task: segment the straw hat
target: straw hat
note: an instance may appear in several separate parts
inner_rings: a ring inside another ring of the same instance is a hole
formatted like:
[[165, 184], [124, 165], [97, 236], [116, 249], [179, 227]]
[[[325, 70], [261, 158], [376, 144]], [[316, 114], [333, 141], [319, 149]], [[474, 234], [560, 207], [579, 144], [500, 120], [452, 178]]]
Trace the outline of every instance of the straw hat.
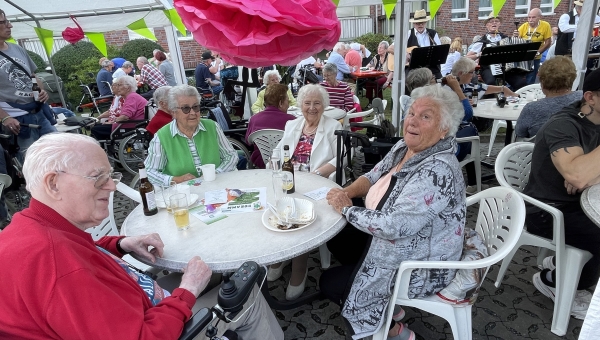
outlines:
[[492, 19], [497, 19], [501, 21], [499, 22], [502, 22], [502, 18], [498, 16], [495, 16], [493, 12], [489, 12], [491, 13], [489, 14], [487, 19], [484, 21], [484, 25], [485, 25]]
[[410, 14], [410, 17], [409, 22], [414, 23], [425, 22], [430, 20], [431, 18], [429, 14], [431, 13], [425, 11], [425, 9], [420, 9], [422, 10], [418, 10], [415, 12]]
[[583, 6], [584, 0], [580, 0], [582, 1], [574, 1], [574, 4], [577, 6]]

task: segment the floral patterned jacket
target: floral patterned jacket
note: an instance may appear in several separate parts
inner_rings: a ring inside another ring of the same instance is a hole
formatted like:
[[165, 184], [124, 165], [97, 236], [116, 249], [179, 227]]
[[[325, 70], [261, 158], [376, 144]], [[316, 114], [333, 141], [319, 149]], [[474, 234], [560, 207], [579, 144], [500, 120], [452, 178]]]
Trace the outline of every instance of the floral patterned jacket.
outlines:
[[[397, 173], [392, 176], [390, 187], [375, 210], [352, 206], [346, 213], [348, 221], [361, 230], [374, 236], [367, 254], [357, 273], [342, 311], [343, 316], [349, 321], [355, 333], [353, 338], [358, 339], [374, 334], [383, 322], [383, 316], [390, 299], [397, 269], [403, 260], [433, 261], [446, 260], [460, 260], [462, 250], [466, 211], [465, 184], [460, 166], [454, 154], [457, 145], [454, 137], [447, 137], [428, 149], [418, 153], [409, 159]], [[426, 269], [413, 271], [409, 288], [409, 297], [423, 297], [432, 295], [446, 287], [455, 276], [456, 270]], [[373, 184], [400, 162], [408, 149], [403, 141], [399, 141], [383, 160], [364, 176]]]

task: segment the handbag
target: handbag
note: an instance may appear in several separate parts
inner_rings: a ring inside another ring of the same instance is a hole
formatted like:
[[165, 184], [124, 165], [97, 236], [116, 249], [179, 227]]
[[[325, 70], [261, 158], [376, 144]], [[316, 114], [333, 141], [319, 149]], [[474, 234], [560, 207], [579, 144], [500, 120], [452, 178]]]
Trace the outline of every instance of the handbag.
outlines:
[[67, 117], [64, 121], [65, 125], [70, 126], [78, 126], [85, 127], [89, 125], [93, 124], [97, 121], [95, 119], [88, 117], [73, 116], [71, 117]]

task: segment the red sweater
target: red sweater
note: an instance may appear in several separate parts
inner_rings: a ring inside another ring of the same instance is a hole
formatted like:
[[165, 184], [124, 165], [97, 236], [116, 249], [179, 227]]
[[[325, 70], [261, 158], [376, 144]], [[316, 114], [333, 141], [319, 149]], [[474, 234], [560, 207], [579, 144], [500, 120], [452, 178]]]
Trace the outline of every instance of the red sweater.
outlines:
[[150, 121], [146, 128], [146, 130], [153, 134], [154, 135], [161, 128], [169, 123], [173, 120], [173, 117], [169, 114], [161, 110], [157, 110], [156, 114], [154, 116]]
[[116, 261], [96, 248], [96, 244], [117, 256], [116, 243], [119, 237], [104, 237], [95, 244], [90, 235], [74, 226], [52, 209], [32, 198], [30, 207], [15, 215], [12, 222], [0, 235], [0, 335], [1, 339], [178, 339], [184, 324], [190, 317], [195, 298], [191, 292], [178, 288], [169, 296], [153, 307], [148, 297], [137, 283], [129, 277]]

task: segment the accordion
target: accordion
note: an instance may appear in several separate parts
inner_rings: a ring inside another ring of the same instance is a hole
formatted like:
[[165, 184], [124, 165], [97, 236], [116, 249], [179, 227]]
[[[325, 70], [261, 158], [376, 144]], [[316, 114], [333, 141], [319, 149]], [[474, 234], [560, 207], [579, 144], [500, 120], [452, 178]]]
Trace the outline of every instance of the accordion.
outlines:
[[[533, 70], [534, 66], [533, 59], [529, 61], [515, 62], [506, 63], [506, 71], [513, 69], [519, 70], [525, 72], [529, 72]], [[501, 40], [500, 39], [499, 46], [511, 45], [524, 44], [529, 43], [529, 41], [521, 38], [515, 37], [508, 37]], [[494, 76], [502, 75], [501, 64], [493, 64], [489, 66], [491, 71]], [[491, 44], [490, 46], [495, 46], [495, 44]]]

